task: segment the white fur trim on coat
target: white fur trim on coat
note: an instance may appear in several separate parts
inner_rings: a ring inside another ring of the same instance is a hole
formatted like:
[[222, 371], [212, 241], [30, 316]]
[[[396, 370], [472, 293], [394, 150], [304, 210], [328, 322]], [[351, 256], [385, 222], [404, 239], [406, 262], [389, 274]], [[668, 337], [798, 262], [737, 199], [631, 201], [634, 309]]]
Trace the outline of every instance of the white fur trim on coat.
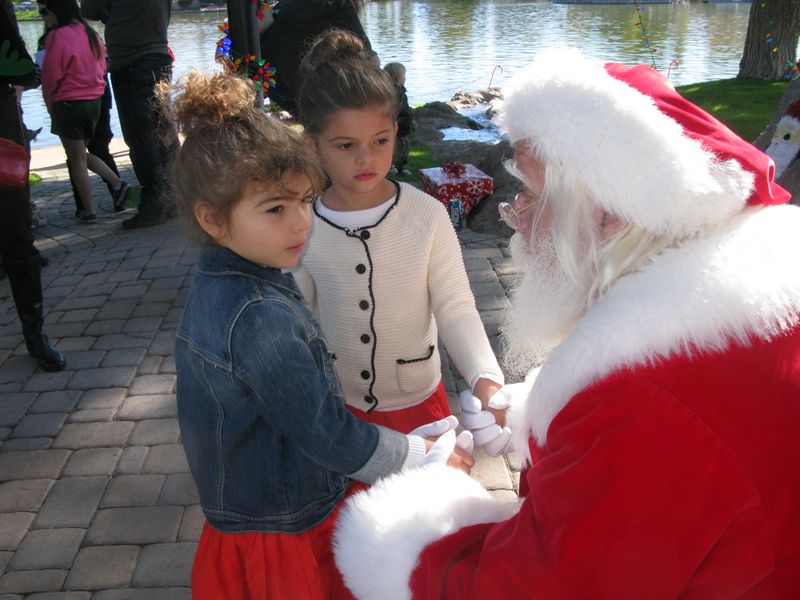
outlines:
[[441, 465], [434, 465], [403, 472], [380, 481], [369, 490], [358, 494], [349, 499], [340, 514], [334, 538], [337, 565], [350, 589], [359, 600], [392, 600], [411, 599], [409, 580], [423, 549], [432, 542], [469, 525], [502, 521], [514, 515], [519, 510], [519, 502], [496, 499], [477, 482], [458, 470]]
[[722, 221], [742, 209], [751, 192], [753, 177], [735, 160], [720, 160], [697, 141], [685, 136], [681, 126], [658, 109], [653, 99], [608, 74], [600, 62], [585, 57], [576, 50], [554, 50], [541, 53], [528, 68], [519, 74], [505, 92], [505, 99], [499, 107], [498, 122], [513, 143], [525, 139], [537, 155], [549, 164], [563, 165], [580, 189], [587, 190], [605, 210], [654, 233], [681, 237]]
[[761, 208], [751, 208], [703, 238], [688, 240], [659, 254], [637, 271], [620, 279], [604, 299], [591, 308], [565, 340], [552, 351], [538, 371], [527, 404], [511, 407], [509, 420], [515, 433], [516, 448], [526, 451], [529, 434], [542, 446], [551, 422], [575, 394], [611, 373], [626, 367], [650, 364], [659, 359], [696, 350], [723, 351], [733, 340], [746, 343], [751, 336], [770, 340], [800, 323], [800, 269], [796, 263], [800, 254], [800, 207], [784, 205]]

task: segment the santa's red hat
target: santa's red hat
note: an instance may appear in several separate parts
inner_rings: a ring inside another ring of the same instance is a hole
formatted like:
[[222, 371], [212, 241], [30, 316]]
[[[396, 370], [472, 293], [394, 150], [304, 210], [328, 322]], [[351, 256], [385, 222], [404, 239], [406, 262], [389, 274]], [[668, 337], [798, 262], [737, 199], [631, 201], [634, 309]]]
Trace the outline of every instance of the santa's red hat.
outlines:
[[552, 50], [541, 53], [528, 68], [519, 74], [508, 88], [497, 119], [512, 143], [525, 139], [535, 154], [551, 165], [560, 165], [570, 182], [584, 188], [606, 210], [651, 232], [682, 237], [727, 219], [747, 205], [785, 204], [791, 195], [773, 181], [775, 165], [767, 155], [747, 143], [712, 116], [679, 95], [663, 74], [643, 65], [630, 67], [616, 63], [604, 64], [586, 57], [575, 50]]

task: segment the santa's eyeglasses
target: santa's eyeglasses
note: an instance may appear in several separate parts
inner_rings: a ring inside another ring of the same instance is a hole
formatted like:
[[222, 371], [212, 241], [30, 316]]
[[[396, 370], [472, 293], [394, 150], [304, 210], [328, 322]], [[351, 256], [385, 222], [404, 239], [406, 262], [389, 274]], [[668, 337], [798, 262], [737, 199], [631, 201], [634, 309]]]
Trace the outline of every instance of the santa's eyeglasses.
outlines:
[[[539, 206], [539, 199], [533, 199], [522, 191], [515, 196], [513, 204], [502, 202], [498, 204], [498, 211], [500, 216], [500, 220], [508, 226], [516, 231], [530, 224], [530, 209]], [[514, 207], [522, 204], [521, 208]]]

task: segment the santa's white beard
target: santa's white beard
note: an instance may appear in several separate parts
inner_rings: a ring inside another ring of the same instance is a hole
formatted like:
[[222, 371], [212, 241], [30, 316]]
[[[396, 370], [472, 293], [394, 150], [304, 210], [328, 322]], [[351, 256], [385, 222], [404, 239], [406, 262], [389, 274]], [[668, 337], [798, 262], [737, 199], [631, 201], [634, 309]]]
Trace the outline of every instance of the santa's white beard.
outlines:
[[567, 336], [586, 309], [589, 283], [577, 283], [571, 280], [560, 266], [552, 240], [549, 236], [538, 236], [532, 251], [526, 248], [520, 235], [516, 234], [511, 238], [510, 247], [513, 261], [523, 274], [513, 290], [511, 307], [506, 314], [501, 330], [505, 343], [502, 361], [505, 369], [511, 378], [523, 377], [532, 367], [542, 362], [550, 351]]

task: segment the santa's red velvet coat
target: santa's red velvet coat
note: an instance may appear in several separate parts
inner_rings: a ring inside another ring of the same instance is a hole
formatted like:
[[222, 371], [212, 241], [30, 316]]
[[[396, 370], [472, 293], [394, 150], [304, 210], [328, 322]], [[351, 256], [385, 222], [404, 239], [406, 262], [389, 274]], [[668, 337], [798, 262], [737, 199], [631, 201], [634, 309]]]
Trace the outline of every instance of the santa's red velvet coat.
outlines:
[[393, 476], [348, 503], [336, 536], [338, 565], [358, 598], [440, 598], [719, 599], [724, 598], [787, 599], [800, 597], [800, 266], [800, 208], [783, 206], [750, 209], [711, 231], [660, 253], [640, 270], [619, 280], [603, 300], [594, 306], [531, 378], [527, 401], [511, 410], [515, 430], [526, 436], [532, 465], [523, 475], [526, 494], [520, 502], [492, 496], [463, 473], [438, 465]]

